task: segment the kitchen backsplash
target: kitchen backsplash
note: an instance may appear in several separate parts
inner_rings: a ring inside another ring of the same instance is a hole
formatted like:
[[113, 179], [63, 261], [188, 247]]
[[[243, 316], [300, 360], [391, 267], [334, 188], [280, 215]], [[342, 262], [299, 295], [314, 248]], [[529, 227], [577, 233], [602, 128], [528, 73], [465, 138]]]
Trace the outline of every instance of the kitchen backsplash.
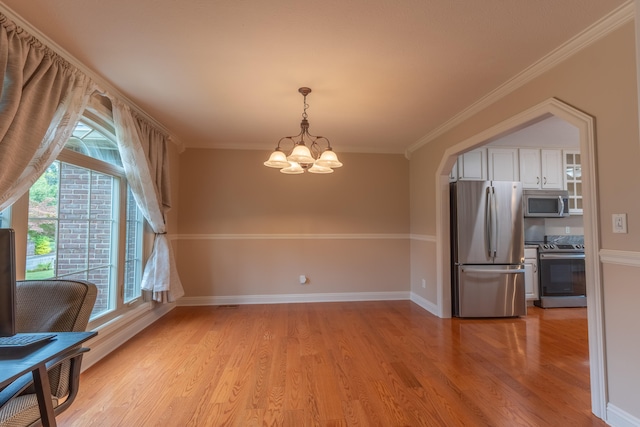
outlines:
[[[583, 219], [581, 215], [576, 215], [563, 218], [524, 218], [524, 225], [525, 241], [530, 242], [543, 242], [546, 236], [555, 236], [569, 238], [565, 243], [582, 243], [584, 232]], [[580, 240], [578, 241], [568, 241], [573, 238]]]
[[584, 235], [546, 235], [545, 238], [545, 243], [568, 244], [584, 244]]

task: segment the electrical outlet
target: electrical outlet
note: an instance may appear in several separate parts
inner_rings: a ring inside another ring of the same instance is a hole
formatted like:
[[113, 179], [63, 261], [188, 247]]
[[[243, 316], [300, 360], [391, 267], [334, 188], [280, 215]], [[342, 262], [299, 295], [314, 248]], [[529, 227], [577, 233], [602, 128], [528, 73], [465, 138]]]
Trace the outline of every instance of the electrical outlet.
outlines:
[[612, 223], [613, 233], [627, 233], [627, 217], [625, 213], [621, 213], [623, 214], [612, 214]]
[[423, 278], [422, 281], [422, 288], [426, 288], [426, 279]]
[[566, 226], [565, 229], [565, 234], [570, 234], [571, 232], [571, 228], [570, 226]]

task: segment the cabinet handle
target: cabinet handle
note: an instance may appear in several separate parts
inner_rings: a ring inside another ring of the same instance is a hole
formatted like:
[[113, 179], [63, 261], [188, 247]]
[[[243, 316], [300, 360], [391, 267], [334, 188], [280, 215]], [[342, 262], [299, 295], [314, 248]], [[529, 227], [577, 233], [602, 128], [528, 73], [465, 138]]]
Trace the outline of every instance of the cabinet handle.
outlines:
[[537, 182], [536, 183], [537, 185], [540, 184], [540, 178], [538, 177], [536, 177]]
[[532, 266], [533, 264], [533, 272], [534, 274], [538, 272], [538, 268], [537, 263], [533, 263]]
[[545, 176], [543, 181], [544, 185], [546, 185], [547, 181], [547, 179]]

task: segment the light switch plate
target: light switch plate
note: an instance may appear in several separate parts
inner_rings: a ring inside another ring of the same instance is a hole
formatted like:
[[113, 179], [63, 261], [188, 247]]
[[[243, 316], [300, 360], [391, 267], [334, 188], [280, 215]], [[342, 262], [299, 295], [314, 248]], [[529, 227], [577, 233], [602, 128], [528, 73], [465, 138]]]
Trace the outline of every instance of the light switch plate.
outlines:
[[613, 233], [627, 233], [627, 215], [624, 213], [620, 214], [612, 214], [612, 221]]

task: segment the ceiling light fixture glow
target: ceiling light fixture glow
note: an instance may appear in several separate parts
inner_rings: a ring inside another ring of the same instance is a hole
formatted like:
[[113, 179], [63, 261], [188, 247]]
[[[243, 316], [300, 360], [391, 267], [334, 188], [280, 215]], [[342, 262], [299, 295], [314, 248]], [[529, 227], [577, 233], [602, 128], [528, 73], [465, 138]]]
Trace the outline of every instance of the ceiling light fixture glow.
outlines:
[[[264, 165], [268, 167], [279, 168], [282, 173], [289, 174], [300, 174], [306, 172], [322, 174], [332, 173], [334, 169], [342, 166], [328, 139], [322, 136], [314, 136], [309, 133], [309, 123], [307, 119], [308, 116], [306, 111], [309, 106], [306, 102], [307, 95], [311, 93], [311, 89], [307, 87], [302, 87], [297, 90], [303, 95], [303, 107], [302, 120], [300, 125], [301, 131], [297, 135], [291, 136], [286, 136], [280, 139], [276, 148]], [[281, 147], [283, 143], [292, 143], [292, 148], [291, 152], [287, 157]], [[307, 146], [305, 142], [305, 137], [309, 145]]]

